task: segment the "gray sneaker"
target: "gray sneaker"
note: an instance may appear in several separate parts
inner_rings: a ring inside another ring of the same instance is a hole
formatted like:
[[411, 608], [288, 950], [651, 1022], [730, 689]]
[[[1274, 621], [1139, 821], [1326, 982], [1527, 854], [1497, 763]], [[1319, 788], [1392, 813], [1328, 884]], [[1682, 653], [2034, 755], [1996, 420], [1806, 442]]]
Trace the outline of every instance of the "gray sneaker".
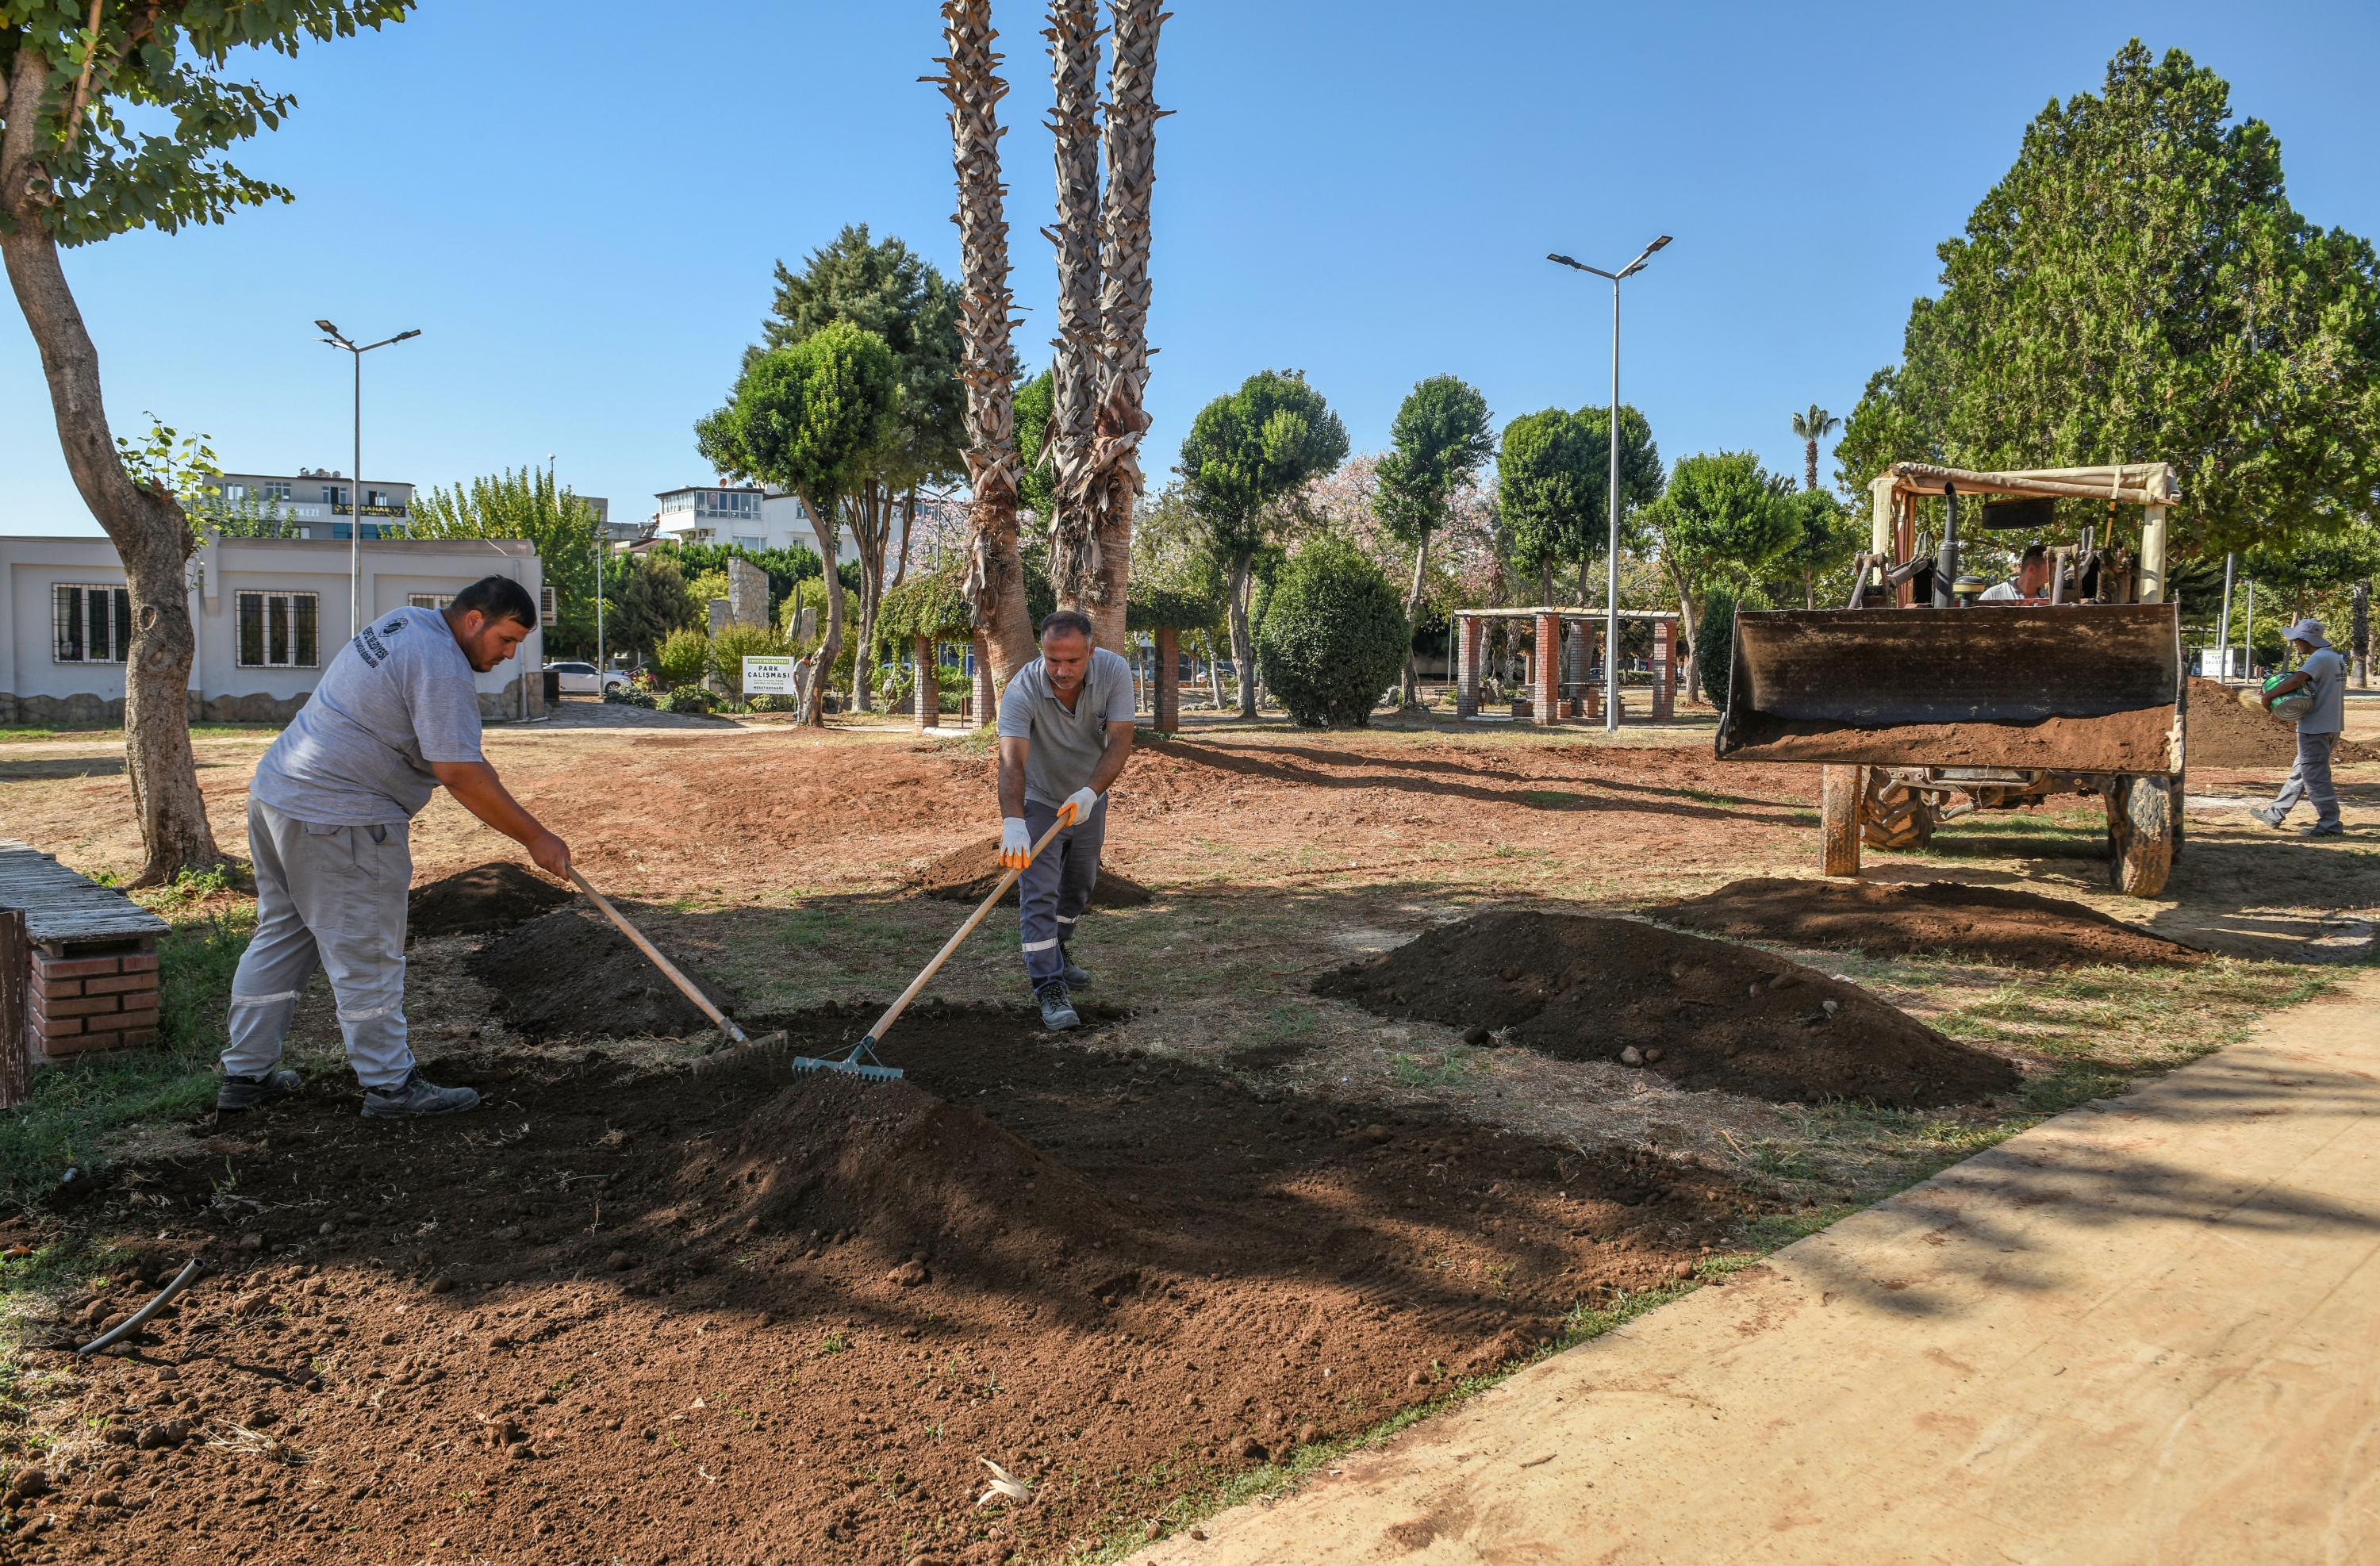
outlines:
[[2252, 815], [2267, 826], [2277, 830], [2282, 826], [2286, 814], [2268, 805], [2252, 808]]
[[401, 1083], [393, 1086], [366, 1089], [362, 1115], [371, 1118], [408, 1118], [470, 1111], [480, 1103], [477, 1090], [463, 1086], [442, 1087], [426, 1081], [416, 1066]]
[[1092, 976], [1075, 963], [1062, 946], [1061, 953], [1063, 965], [1060, 977], [1070, 991], [1086, 989], [1093, 985]]
[[1062, 978], [1043, 982], [1036, 990], [1044, 1027], [1051, 1031], [1063, 1031], [1078, 1026], [1081, 1020], [1069, 997], [1066, 984]]
[[281, 1068], [270, 1071], [261, 1075], [241, 1075], [226, 1074], [219, 1086], [216, 1106], [218, 1112], [238, 1112], [258, 1109], [298, 1091], [302, 1086], [302, 1077], [293, 1069]]

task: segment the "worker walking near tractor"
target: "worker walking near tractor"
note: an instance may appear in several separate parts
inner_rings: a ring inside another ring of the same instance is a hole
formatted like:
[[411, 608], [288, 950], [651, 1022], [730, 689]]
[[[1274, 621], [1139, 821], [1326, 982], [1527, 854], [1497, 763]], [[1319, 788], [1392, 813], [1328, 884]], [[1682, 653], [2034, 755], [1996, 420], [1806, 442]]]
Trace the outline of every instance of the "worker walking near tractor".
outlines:
[[218, 1110], [253, 1110], [300, 1087], [298, 1073], [277, 1065], [295, 1005], [318, 965], [328, 972], [349, 1060], [364, 1087], [365, 1116], [407, 1117], [469, 1110], [480, 1102], [472, 1088], [436, 1086], [422, 1078], [407, 1044], [403, 1007], [410, 821], [442, 783], [479, 819], [523, 844], [540, 868], [565, 880], [571, 868], [568, 847], [512, 797], [482, 755], [476, 675], [508, 661], [538, 624], [538, 603], [517, 581], [492, 575], [463, 589], [444, 610], [404, 607], [365, 626], [333, 660], [310, 698], [258, 765], [247, 819], [258, 895], [258, 928], [233, 977]]
[[[1009, 683], [998, 706], [999, 796], [1002, 818], [1000, 862], [1004, 868], [1023, 868], [1019, 879], [1022, 947], [1026, 969], [1047, 1027], [1064, 1030], [1080, 1024], [1071, 993], [1089, 986], [1091, 977], [1070, 959], [1069, 947], [1096, 883], [1105, 832], [1107, 792], [1128, 762], [1132, 749], [1135, 698], [1130, 664], [1114, 651], [1093, 647], [1089, 619], [1076, 612], [1061, 610], [1047, 617], [1040, 629], [1041, 657], [1019, 671]], [[1062, 822], [1064, 829], [1036, 856], [1033, 844]]]
[[2308, 617], [2290, 626], [2287, 637], [2301, 660], [2299, 670], [2273, 683], [2260, 694], [2264, 710], [2269, 713], [2277, 701], [2302, 689], [2308, 693], [2311, 704], [2297, 724], [2298, 745], [2296, 761], [2275, 801], [2255, 812], [2266, 824], [2278, 829], [2301, 798], [2312, 802], [2317, 819], [2300, 833], [2311, 837], [2342, 835], [2343, 828], [2331, 771], [2331, 756], [2343, 730], [2345, 660], [2326, 641], [2321, 622]]

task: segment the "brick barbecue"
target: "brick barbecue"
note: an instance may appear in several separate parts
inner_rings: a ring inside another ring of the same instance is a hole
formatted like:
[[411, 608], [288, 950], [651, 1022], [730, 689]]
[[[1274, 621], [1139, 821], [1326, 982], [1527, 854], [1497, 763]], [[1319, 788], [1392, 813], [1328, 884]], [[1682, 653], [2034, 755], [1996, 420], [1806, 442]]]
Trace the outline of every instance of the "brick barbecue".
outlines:
[[20, 910], [24, 918], [23, 1047], [32, 1064], [59, 1062], [84, 1051], [152, 1045], [158, 1040], [159, 1004], [158, 938], [168, 930], [165, 922], [114, 889], [98, 885], [27, 844], [0, 838], [0, 907]]

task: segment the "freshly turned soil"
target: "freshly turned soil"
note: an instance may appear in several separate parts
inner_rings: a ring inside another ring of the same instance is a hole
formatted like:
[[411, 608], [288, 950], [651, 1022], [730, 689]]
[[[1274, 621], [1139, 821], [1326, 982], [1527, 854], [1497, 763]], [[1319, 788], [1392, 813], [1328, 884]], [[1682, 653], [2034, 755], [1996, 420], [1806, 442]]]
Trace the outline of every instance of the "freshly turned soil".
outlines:
[[[465, 961], [468, 971], [495, 990], [497, 1008], [513, 1029], [540, 1039], [562, 1037], [683, 1037], [712, 1030], [713, 1025], [616, 928], [590, 908], [570, 907], [550, 912], [483, 944]], [[739, 999], [734, 991], [679, 960], [675, 965], [723, 1011], [733, 1014]]]
[[[136, 1427], [186, 1419], [188, 1439], [151, 1451], [105, 1446], [69, 1476], [74, 1517], [61, 1537], [104, 1560], [334, 1560], [368, 1542], [370, 1558], [709, 1562], [1049, 1560], [1075, 1539], [1140, 1526], [1172, 1499], [1308, 1439], [1357, 1429], [1546, 1341], [1575, 1302], [1671, 1281], [1755, 1205], [1718, 1173], [1632, 1150], [1576, 1150], [1429, 1110], [1297, 1098], [1186, 1063], [1050, 1042], [1012, 1014], [929, 1008], [905, 1022], [896, 1052], [910, 1079], [879, 1086], [750, 1057], [702, 1073], [446, 1058], [438, 1076], [478, 1086], [489, 1109], [431, 1123], [367, 1123], [331, 1084], [211, 1130], [188, 1159], [120, 1168], [91, 1182], [86, 1214], [116, 1202], [145, 1258], [87, 1308], [111, 1314], [194, 1249], [221, 1267], [122, 1359], [30, 1349], [39, 1371], [67, 1377], [76, 1412]], [[820, 1054], [866, 1026], [858, 1014], [785, 1018], [799, 1051]], [[987, 1457], [1035, 1487], [1028, 1506], [980, 1505]]]
[[2013, 889], [1941, 882], [1897, 885], [1852, 880], [1756, 878], [1735, 881], [1702, 897], [1647, 906], [1642, 912], [1656, 919], [1729, 938], [1810, 947], [1855, 949], [1876, 954], [1946, 953], [2029, 968], [2088, 965], [2185, 966], [2204, 961], [2204, 953], [2126, 924], [2085, 905]]
[[[2291, 726], [2241, 704], [2239, 691], [2215, 681], [2194, 676], [2190, 681], [2187, 759], [2192, 767], [2289, 768], [2296, 757], [2296, 732]], [[2380, 748], [2342, 738], [2333, 749], [2333, 765], [2349, 765], [2380, 759]]]
[[[1755, 713], [1745, 722], [1729, 759], [1742, 761], [1817, 761], [1888, 765], [1994, 766], [2105, 772], [2165, 773], [2171, 770], [2169, 734], [2175, 718], [2172, 706], [2159, 706], [2093, 718], [2056, 717], [2029, 723], [1988, 722], [1900, 725], [1873, 731], [1814, 720], [1782, 720]], [[2189, 759], [2198, 760], [2193, 727]]]
[[[976, 903], [988, 896], [1003, 873], [998, 862], [999, 845], [995, 841], [967, 845], [941, 856], [917, 874], [912, 882], [912, 892], [954, 902]], [[1111, 908], [1148, 904], [1155, 894], [1149, 888], [1102, 867], [1094, 886], [1090, 906]]]
[[414, 939], [482, 934], [511, 928], [574, 900], [577, 892], [514, 861], [493, 861], [465, 869], [413, 889], [408, 896], [407, 932]]
[[1645, 1067], [1689, 1089], [1719, 1089], [1779, 1101], [1856, 1100], [1891, 1107], [1925, 1107], [1970, 1101], [2015, 1087], [2020, 1074], [2008, 1060], [1950, 1040], [1860, 989], [1768, 953], [1621, 918], [1520, 911], [1485, 914], [1442, 926], [1401, 947], [1323, 976], [1315, 992], [1350, 1001], [1378, 1014], [1500, 1031], [1512, 1042], [1566, 1060], [1619, 1060], [1631, 1046], [1645, 1053]]

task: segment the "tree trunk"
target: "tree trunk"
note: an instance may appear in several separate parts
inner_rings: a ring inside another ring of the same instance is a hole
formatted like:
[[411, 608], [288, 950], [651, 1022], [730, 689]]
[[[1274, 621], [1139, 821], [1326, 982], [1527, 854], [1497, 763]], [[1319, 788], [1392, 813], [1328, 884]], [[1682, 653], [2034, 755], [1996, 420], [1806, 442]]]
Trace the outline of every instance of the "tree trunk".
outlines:
[[1238, 685], [1238, 713], [1243, 719], [1253, 720], [1257, 715], [1253, 640], [1248, 601], [1252, 581], [1252, 556], [1244, 553], [1233, 556], [1229, 576], [1229, 611], [1231, 641]]
[[917, 512], [918, 490], [914, 482], [903, 494], [901, 518], [901, 542], [896, 569], [886, 591], [896, 590], [905, 580], [911, 552], [912, 538]]
[[1214, 710], [1220, 715], [1223, 710], [1223, 695], [1220, 680], [1220, 656], [1210, 630], [1200, 632], [1201, 645], [1204, 649], [1208, 667], [1208, 674]]
[[841, 497], [803, 495], [803, 503], [810, 511], [827, 568], [824, 581], [825, 633], [803, 698], [804, 706], [798, 721], [803, 725], [824, 726], [824, 695], [831, 685], [833, 667], [840, 655], [844, 634], [843, 589], [836, 568], [840, 529], [836, 523], [825, 519], [836, 516]]
[[1050, 570], [1058, 604], [1088, 612], [1097, 606], [1102, 563], [1089, 499], [1099, 395], [1099, 151], [1097, 83], [1099, 34], [1097, 0], [1050, 0], [1048, 30], [1054, 96], [1050, 126], [1054, 140], [1057, 224], [1045, 233], [1057, 249], [1058, 289], [1052, 409], [1048, 429], [1053, 474], [1050, 545]]
[[1551, 606], [1554, 599], [1553, 580], [1554, 565], [1549, 559], [1540, 566], [1540, 596], [1538, 601], [1541, 606]]
[[1815, 438], [1810, 438], [1805, 441], [1805, 490], [1815, 492], [1817, 488], [1817, 467], [1819, 441]]
[[1682, 572], [1673, 558], [1665, 552], [1663, 558], [1670, 570], [1680, 602], [1682, 639], [1679, 654], [1685, 671], [1684, 686], [1686, 698], [1691, 701], [1699, 694], [1700, 674], [1696, 630], [1696, 616]]
[[33, 49], [18, 55], [9, 94], [18, 111], [11, 116], [0, 188], [9, 190], [14, 220], [0, 239], [0, 257], [42, 359], [64, 455], [79, 493], [116, 548], [126, 572], [132, 625], [126, 666], [125, 716], [127, 775], [146, 852], [135, 886], [168, 882], [181, 870], [203, 871], [223, 864], [197, 783], [188, 718], [188, 686], [196, 644], [188, 601], [187, 562], [196, 544], [177, 500], [134, 481], [118, 458], [103, 406], [97, 355], [38, 208], [25, 200], [27, 143], [44, 70]]
[[1413, 633], [1422, 598], [1427, 559], [1430, 540], [1429, 530], [1425, 527], [1415, 546], [1414, 572], [1405, 605], [1408, 631], [1400, 704], [1406, 709], [1419, 708], [1417, 663], [1412, 644]]
[[2368, 688], [2373, 655], [2371, 617], [2370, 613], [2371, 582], [2366, 578], [2353, 583], [2350, 608], [2350, 643], [2352, 650], [2354, 682], [2359, 688]]
[[1037, 655], [1017, 543], [1019, 462], [1014, 423], [1014, 394], [1018, 369], [1013, 346], [1013, 310], [997, 105], [1009, 89], [999, 74], [990, 0], [944, 0], [945, 74], [937, 79], [949, 101], [962, 246], [962, 377], [966, 389], [967, 463], [970, 481], [968, 600], [975, 627], [986, 642], [994, 678], [1002, 686]]

